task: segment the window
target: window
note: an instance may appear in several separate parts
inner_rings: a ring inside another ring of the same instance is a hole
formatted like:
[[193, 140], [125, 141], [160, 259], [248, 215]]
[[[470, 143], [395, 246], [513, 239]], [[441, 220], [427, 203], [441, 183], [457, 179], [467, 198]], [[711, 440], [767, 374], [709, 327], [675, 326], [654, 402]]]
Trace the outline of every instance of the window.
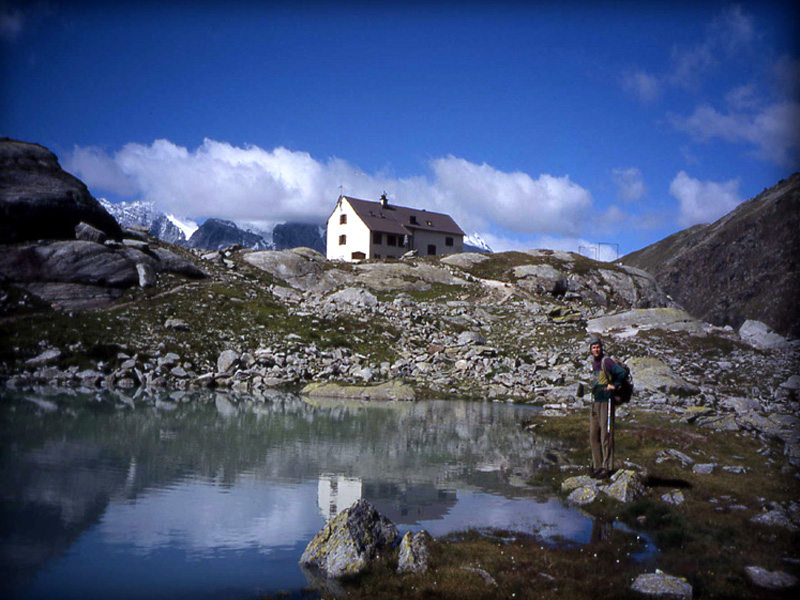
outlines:
[[382, 255], [375, 253], [374, 252], [372, 258], [375, 259], [380, 259]]
[[436, 255], [436, 245], [432, 244], [429, 244], [428, 247], [428, 255], [431, 256]]
[[344, 234], [339, 236], [339, 245], [346, 245], [346, 234], [345, 236]]
[[449, 247], [455, 246], [454, 245], [454, 241], [453, 237], [446, 237], [445, 240], [445, 245]]
[[383, 243], [382, 238], [382, 233], [380, 232], [373, 232], [373, 244], [380, 245]]
[[410, 224], [418, 224], [417, 218], [415, 215], [411, 215], [410, 218]]
[[356, 251], [351, 253], [351, 259], [354, 260], [364, 260], [366, 257], [365, 253], [360, 251]]
[[397, 239], [395, 235], [387, 234], [387, 245], [390, 246], [397, 246]]
[[340, 215], [339, 224], [342, 225], [347, 224], [347, 216], [346, 214], [342, 214]]

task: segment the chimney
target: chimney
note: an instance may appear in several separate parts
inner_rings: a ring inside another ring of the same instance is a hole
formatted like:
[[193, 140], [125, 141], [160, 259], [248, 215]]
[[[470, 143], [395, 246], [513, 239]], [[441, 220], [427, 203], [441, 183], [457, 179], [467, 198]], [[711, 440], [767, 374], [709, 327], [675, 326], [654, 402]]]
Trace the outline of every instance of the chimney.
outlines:
[[380, 201], [382, 208], [387, 208], [388, 204], [388, 199], [385, 192], [383, 192], [380, 198]]

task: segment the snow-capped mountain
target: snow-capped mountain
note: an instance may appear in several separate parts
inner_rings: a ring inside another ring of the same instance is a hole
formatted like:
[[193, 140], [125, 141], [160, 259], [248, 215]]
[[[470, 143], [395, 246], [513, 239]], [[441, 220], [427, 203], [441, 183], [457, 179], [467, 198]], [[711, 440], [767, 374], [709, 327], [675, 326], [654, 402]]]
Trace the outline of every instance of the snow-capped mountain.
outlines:
[[248, 224], [219, 219], [208, 219], [201, 225], [190, 219], [164, 213], [156, 208], [152, 202], [141, 201], [123, 202], [115, 204], [100, 197], [100, 204], [124, 227], [146, 227], [151, 235], [167, 242], [193, 248], [212, 250], [223, 248], [232, 245], [238, 245], [258, 250], [273, 249], [280, 250], [302, 246], [312, 248], [324, 254], [326, 249], [325, 227], [301, 223], [287, 223], [277, 224], [269, 231], [263, 231]]
[[467, 235], [464, 240], [464, 251], [490, 253], [494, 253], [491, 248], [476, 231], [470, 235]]
[[104, 198], [97, 199], [110, 215], [114, 217], [121, 226], [126, 227], [145, 227], [150, 228], [154, 220], [162, 213], [156, 209], [153, 202], [140, 201], [124, 202], [116, 204], [110, 202]]
[[173, 215], [164, 213], [157, 209], [153, 202], [142, 201], [122, 202], [115, 205], [101, 197], [98, 202], [124, 227], [146, 227], [151, 235], [168, 242], [185, 246], [194, 232], [198, 229], [199, 225], [190, 219], [177, 217]]
[[270, 245], [265, 241], [263, 237], [255, 233], [241, 229], [234, 222], [215, 218], [206, 220], [201, 226], [194, 231], [188, 241], [188, 247], [210, 250], [220, 250], [235, 245], [261, 250], [271, 249]]

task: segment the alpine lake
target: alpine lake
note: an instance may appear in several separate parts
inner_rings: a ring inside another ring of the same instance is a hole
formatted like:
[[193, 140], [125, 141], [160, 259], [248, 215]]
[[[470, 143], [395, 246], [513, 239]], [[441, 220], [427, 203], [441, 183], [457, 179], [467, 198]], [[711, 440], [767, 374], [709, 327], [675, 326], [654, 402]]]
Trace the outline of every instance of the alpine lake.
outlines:
[[[109, 392], [89, 393], [62, 390], [0, 391], [0, 489], [2, 505], [0, 596], [11, 599], [190, 598], [258, 599], [263, 597], [318, 598], [297, 562], [306, 546], [329, 518], [364, 497], [403, 532], [425, 530], [435, 537], [466, 531], [508, 531], [537, 536], [545, 543], [590, 544], [596, 522], [556, 497], [551, 489], [530, 485], [536, 471], [554, 463], [562, 449], [558, 440], [538, 437], [522, 426], [538, 409], [499, 403], [440, 400], [408, 402], [369, 402], [309, 398], [281, 392], [258, 397], [210, 391], [130, 395]], [[643, 553], [655, 551], [643, 538]]]

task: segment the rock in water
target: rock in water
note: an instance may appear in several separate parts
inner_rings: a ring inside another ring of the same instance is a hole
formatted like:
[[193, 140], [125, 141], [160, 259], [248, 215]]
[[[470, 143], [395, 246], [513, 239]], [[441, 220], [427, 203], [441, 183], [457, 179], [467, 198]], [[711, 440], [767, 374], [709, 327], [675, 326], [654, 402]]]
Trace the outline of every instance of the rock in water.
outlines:
[[416, 573], [425, 572], [428, 568], [430, 556], [428, 545], [430, 538], [429, 534], [424, 530], [414, 534], [408, 532], [403, 536], [400, 547], [397, 572], [400, 573], [411, 572]]
[[368, 501], [361, 499], [332, 519], [319, 531], [306, 548], [300, 560], [300, 566], [314, 569], [327, 577], [337, 577], [356, 574], [363, 570], [377, 555], [380, 549], [393, 543], [398, 535], [397, 527], [385, 517], [381, 515]]

